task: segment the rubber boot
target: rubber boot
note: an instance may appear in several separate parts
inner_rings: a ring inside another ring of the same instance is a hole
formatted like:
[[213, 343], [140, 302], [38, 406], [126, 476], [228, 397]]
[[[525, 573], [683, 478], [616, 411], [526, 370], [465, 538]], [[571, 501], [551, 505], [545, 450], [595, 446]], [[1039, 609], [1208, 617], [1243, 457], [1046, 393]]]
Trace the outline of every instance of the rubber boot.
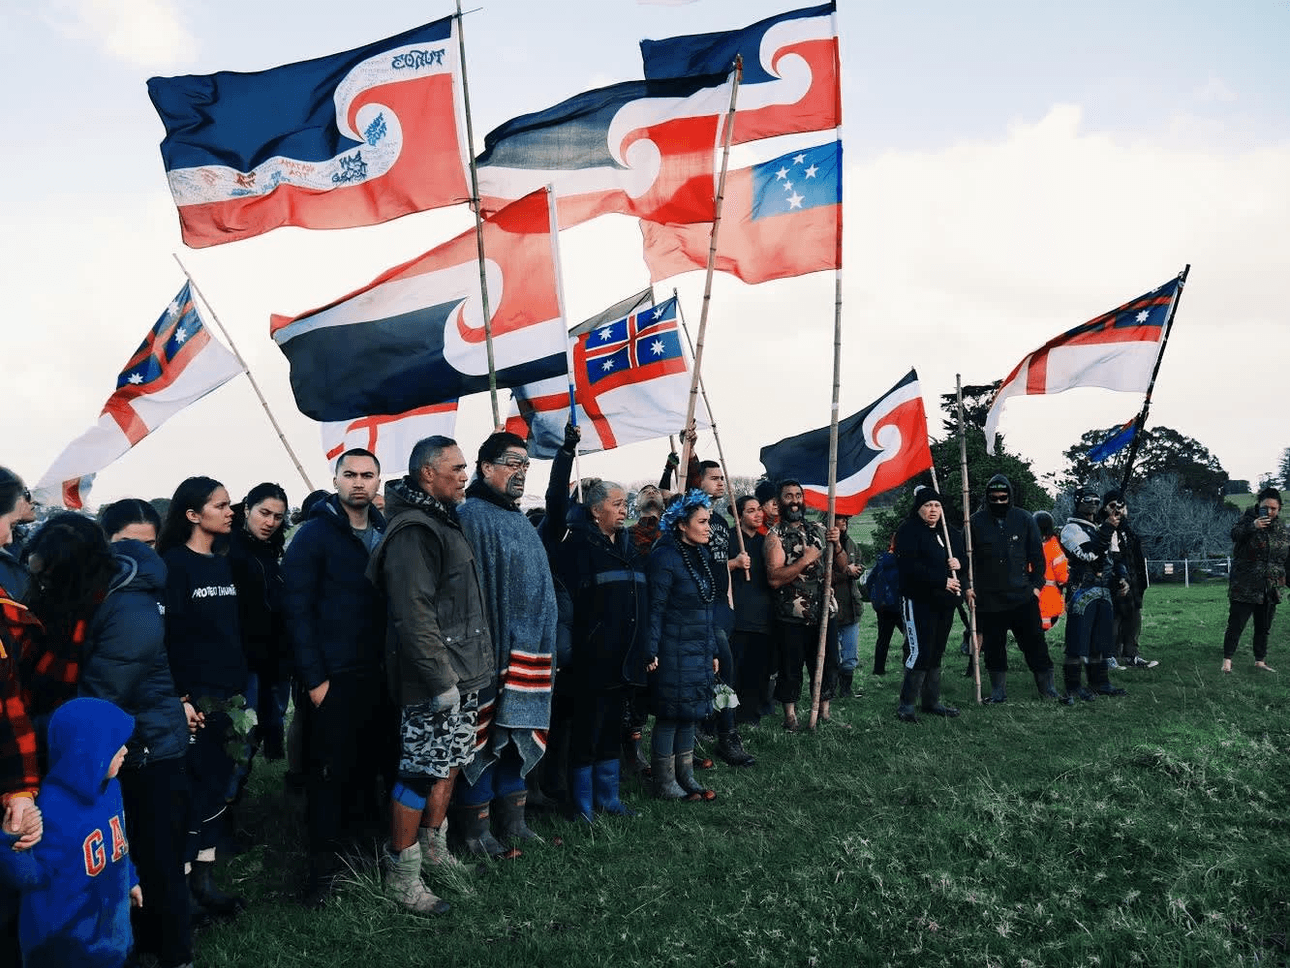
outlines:
[[731, 730], [719, 733], [716, 751], [718, 756], [729, 765], [736, 767], [750, 766], [755, 762], [754, 758], [744, 750], [737, 731]]
[[921, 690], [926, 673], [921, 670], [914, 670], [906, 669], [899, 693], [897, 716], [902, 722], [918, 723], [915, 705], [918, 696]]
[[1036, 672], [1034, 676], [1039, 698], [1060, 698], [1055, 688], [1054, 675], [1052, 667], [1042, 672]]
[[1006, 671], [998, 671], [992, 670], [988, 673], [991, 685], [991, 694], [982, 701], [987, 704], [1002, 704], [1006, 702]]
[[617, 759], [596, 762], [592, 768], [593, 806], [607, 814], [631, 817], [636, 815], [635, 811], [623, 804], [619, 796], [620, 786], [620, 765]]
[[341, 870], [341, 861], [333, 851], [322, 851], [311, 855], [305, 893], [302, 897], [302, 903], [305, 907], [316, 910], [325, 906], [335, 894], [337, 881]]
[[635, 727], [628, 727], [624, 729], [621, 747], [622, 777], [636, 776], [646, 778], [650, 776], [650, 762], [645, 758], [642, 748], [642, 729]]
[[542, 842], [542, 838], [526, 825], [525, 812], [527, 801], [527, 789], [522, 789], [497, 798], [494, 802], [500, 827], [500, 841], [517, 850], [523, 842]]
[[481, 805], [460, 805], [452, 808], [451, 834], [457, 853], [492, 859], [506, 859], [519, 856], [519, 851], [509, 850], [494, 837], [490, 828], [490, 806], [486, 803]]
[[676, 780], [679, 786], [685, 791], [687, 800], [694, 801], [711, 801], [716, 799], [715, 791], [706, 789], [694, 779], [694, 757], [693, 750], [688, 750], [676, 754], [675, 759]]
[[653, 791], [656, 798], [664, 800], [680, 800], [686, 797], [686, 791], [679, 786], [676, 780], [675, 765], [675, 757], [654, 755], [651, 764]]
[[570, 805], [573, 818], [592, 822], [593, 818], [594, 796], [594, 788], [593, 765], [570, 768], [568, 782], [570, 798]]
[[838, 672], [838, 685], [836, 698], [841, 699], [846, 699], [853, 698], [853, 690], [854, 672]]
[[441, 914], [450, 910], [450, 905], [432, 893], [421, 880], [422, 855], [420, 844], [414, 844], [396, 854], [386, 849], [383, 853], [382, 863], [386, 895], [408, 910], [420, 914]]
[[447, 818], [438, 829], [422, 826], [418, 832], [418, 842], [421, 850], [422, 874], [429, 874], [435, 869], [459, 869], [465, 866], [459, 859], [452, 855], [448, 848], [448, 822]]
[[1107, 696], [1120, 696], [1127, 695], [1127, 691], [1123, 688], [1112, 685], [1109, 678], [1109, 663], [1105, 658], [1096, 662], [1090, 661], [1088, 668], [1089, 685], [1096, 693]]
[[1073, 705], [1077, 699], [1085, 701], [1094, 701], [1096, 696], [1093, 692], [1081, 685], [1081, 664], [1065, 664], [1064, 669], [1064, 677], [1066, 692], [1063, 702], [1067, 705]]
[[214, 917], [234, 917], [247, 907], [246, 902], [242, 897], [225, 894], [214, 882], [213, 877], [214, 861], [193, 861], [189, 881], [192, 896], [198, 904]]
[[941, 683], [941, 669], [928, 670], [921, 692], [922, 700], [922, 711], [927, 714], [950, 718], [958, 717], [960, 713], [958, 708], [943, 704], [940, 699]]

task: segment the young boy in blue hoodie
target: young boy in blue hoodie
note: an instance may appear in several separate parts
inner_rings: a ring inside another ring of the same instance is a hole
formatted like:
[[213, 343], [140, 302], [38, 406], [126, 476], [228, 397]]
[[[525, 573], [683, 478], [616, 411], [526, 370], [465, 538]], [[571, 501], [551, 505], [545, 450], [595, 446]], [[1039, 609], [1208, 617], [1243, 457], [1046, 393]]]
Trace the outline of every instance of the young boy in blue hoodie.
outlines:
[[89, 968], [120, 968], [127, 963], [132, 945], [129, 906], [142, 906], [142, 896], [128, 851], [121, 795], [116, 776], [126, 756], [126, 743], [133, 733], [134, 720], [112, 703], [99, 699], [75, 698], [56, 709], [48, 726], [49, 768], [36, 800], [44, 816], [44, 837], [38, 845], [25, 853], [6, 849], [18, 836], [3, 832], [10, 844], [0, 844], [0, 876], [21, 891], [19, 934], [25, 967], [74, 965]]

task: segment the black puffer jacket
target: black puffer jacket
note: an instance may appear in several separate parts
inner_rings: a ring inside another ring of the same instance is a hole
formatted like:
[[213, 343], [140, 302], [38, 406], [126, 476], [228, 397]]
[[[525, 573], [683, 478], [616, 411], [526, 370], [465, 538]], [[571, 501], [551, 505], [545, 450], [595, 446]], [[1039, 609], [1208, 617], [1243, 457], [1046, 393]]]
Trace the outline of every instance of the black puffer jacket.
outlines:
[[987, 504], [972, 515], [970, 520], [973, 543], [973, 585], [976, 595], [976, 609], [985, 612], [1009, 611], [1033, 599], [1036, 591], [1044, 586], [1045, 564], [1042, 539], [1031, 514], [1012, 505], [1012, 487], [1007, 477], [997, 473], [988, 482], [986, 492], [1006, 490], [1010, 498], [1004, 516], [996, 516]]
[[574, 693], [598, 692], [632, 682], [644, 684], [643, 669], [636, 660], [627, 668], [629, 655], [639, 659], [638, 639], [644, 640], [648, 626], [649, 589], [645, 569], [648, 558], [637, 553], [625, 530], [618, 530], [611, 541], [592, 521], [580, 516], [570, 522], [570, 533], [560, 547], [555, 560], [556, 576], [573, 598], [572, 659], [567, 669]]
[[673, 535], [665, 534], [658, 541], [648, 559], [649, 593], [649, 632], [646, 642], [647, 661], [656, 656], [659, 666], [650, 676], [651, 712], [661, 718], [700, 721], [711, 714], [715, 676], [712, 665], [717, 650], [713, 611], [713, 590], [710, 585], [704, 596], [681, 555], [687, 555], [695, 572], [702, 578], [706, 576], [701, 560], [708, 560], [708, 570], [713, 571], [722, 565], [711, 562], [706, 546], [681, 546]]
[[135, 718], [135, 731], [127, 746], [126, 767], [138, 767], [150, 762], [184, 757], [188, 748], [188, 732], [185, 714], [173, 681], [165, 641], [165, 627], [162, 612], [166, 572], [164, 562], [152, 549], [137, 540], [127, 539], [113, 543], [117, 567], [105, 601], [96, 609], [88, 628], [77, 686], [79, 696], [109, 700]]
[[272, 544], [257, 539], [242, 527], [231, 534], [228, 556], [238, 591], [239, 618], [248, 668], [261, 677], [263, 683], [272, 683], [280, 681], [289, 665], [290, 650], [287, 644], [283, 607], [284, 582], [277, 551]]

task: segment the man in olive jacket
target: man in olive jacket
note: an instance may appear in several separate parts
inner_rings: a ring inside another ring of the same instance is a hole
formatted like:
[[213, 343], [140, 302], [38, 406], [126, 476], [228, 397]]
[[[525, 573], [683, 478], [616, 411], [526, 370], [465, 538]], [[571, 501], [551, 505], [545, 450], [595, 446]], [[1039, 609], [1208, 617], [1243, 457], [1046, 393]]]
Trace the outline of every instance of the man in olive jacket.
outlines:
[[479, 718], [479, 690], [495, 676], [493, 654], [475, 556], [458, 523], [456, 509], [464, 494], [468, 468], [460, 447], [450, 438], [435, 436], [418, 441], [411, 454], [408, 477], [386, 484], [387, 531], [370, 564], [367, 577], [386, 594], [388, 604], [387, 667], [392, 695], [401, 712], [399, 779], [392, 793], [391, 846], [384, 862], [387, 890], [401, 905], [420, 913], [441, 913], [449, 907], [425, 887], [421, 870], [455, 864], [446, 849], [446, 814], [459, 770], [471, 761]]

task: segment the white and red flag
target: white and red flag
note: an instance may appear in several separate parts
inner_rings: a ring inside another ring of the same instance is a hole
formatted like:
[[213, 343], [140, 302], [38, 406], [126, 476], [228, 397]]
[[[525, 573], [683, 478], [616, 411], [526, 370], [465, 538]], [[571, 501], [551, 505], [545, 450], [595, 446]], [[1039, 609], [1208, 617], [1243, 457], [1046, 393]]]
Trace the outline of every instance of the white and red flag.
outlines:
[[192, 297], [190, 284], [185, 284], [118, 375], [117, 387], [106, 402], [97, 423], [68, 446], [36, 484], [37, 498], [44, 503], [78, 509], [83, 507], [95, 474], [119, 458], [168, 418], [243, 372], [242, 364], [207, 329]]
[[1170, 310], [1182, 288], [1180, 276], [1144, 295], [1055, 337], [1021, 360], [1003, 381], [992, 402], [984, 427], [987, 452], [993, 456], [1000, 417], [1007, 400], [1014, 396], [1054, 394], [1078, 387], [1096, 387], [1125, 392], [1145, 392], [1148, 388], [1170, 316]]

